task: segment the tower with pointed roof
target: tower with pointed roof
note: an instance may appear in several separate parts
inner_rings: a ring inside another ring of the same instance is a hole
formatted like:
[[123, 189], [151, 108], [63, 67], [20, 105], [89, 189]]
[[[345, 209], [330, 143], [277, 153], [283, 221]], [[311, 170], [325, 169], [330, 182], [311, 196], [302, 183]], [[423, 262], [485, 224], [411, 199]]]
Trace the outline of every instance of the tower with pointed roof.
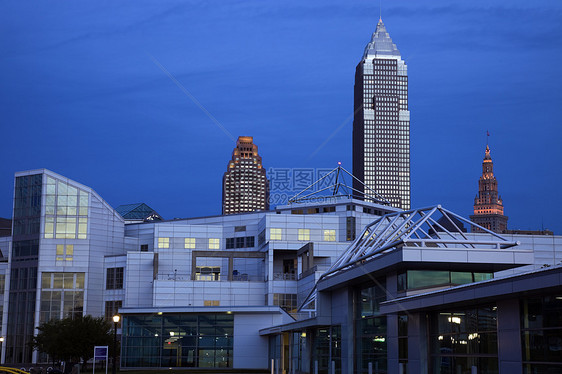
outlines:
[[259, 210], [269, 210], [269, 183], [266, 176], [266, 172], [262, 164], [262, 160], [258, 153], [258, 147], [253, 142], [253, 137], [249, 136], [240, 136], [234, 149], [226, 171], [223, 176], [223, 188], [222, 213], [226, 215], [230, 214], [248, 212]]
[[[376, 29], [366, 47], [361, 60], [356, 68], [354, 92], [353, 155], [353, 174], [367, 186], [381, 195], [394, 206], [406, 210], [410, 209], [410, 113], [408, 109], [408, 82], [407, 67], [380, 18]], [[359, 182], [355, 182], [354, 188], [359, 189], [364, 188]]]
[[[504, 215], [503, 201], [498, 192], [498, 184], [493, 171], [493, 162], [490, 153], [490, 147], [486, 145], [485, 155], [482, 165], [482, 175], [478, 181], [479, 189], [474, 201], [474, 214], [470, 217], [471, 221], [494, 232], [501, 233], [507, 230], [507, 225], [508, 217]], [[473, 232], [479, 232], [478, 228], [474, 228]]]

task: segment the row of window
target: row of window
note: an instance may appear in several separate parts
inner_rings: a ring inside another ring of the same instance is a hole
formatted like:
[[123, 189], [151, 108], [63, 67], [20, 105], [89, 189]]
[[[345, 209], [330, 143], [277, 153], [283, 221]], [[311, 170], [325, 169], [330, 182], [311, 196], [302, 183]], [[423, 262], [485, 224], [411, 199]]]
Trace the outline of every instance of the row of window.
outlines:
[[[158, 237], [158, 248], [162, 249], [166, 249], [170, 248], [170, 237]], [[189, 238], [184, 238], [184, 249], [196, 249], [196, 238], [191, 237]], [[220, 239], [216, 238], [209, 238], [207, 244], [208, 242], [208, 249], [220, 249]]]
[[[336, 241], [336, 230], [326, 229], [328, 230], [323, 230], [323, 241]], [[298, 229], [298, 235], [297, 237], [299, 241], [310, 241], [310, 229]], [[270, 240], [282, 240], [282, 228], [270, 228]]]
[[241, 248], [250, 248], [255, 246], [255, 240], [254, 236], [248, 236], [244, 237], [226, 238], [226, 249]]

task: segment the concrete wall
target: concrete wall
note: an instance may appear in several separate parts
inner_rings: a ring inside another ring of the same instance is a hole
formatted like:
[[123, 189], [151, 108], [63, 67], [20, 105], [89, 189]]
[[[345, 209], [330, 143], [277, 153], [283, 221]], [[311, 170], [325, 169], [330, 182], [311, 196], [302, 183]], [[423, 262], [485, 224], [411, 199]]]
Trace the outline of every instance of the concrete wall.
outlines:
[[233, 368], [260, 369], [267, 369], [269, 364], [268, 361], [268, 337], [259, 335], [260, 329], [289, 322], [290, 318], [283, 314], [235, 314], [234, 319], [234, 340], [233, 347], [234, 353]]

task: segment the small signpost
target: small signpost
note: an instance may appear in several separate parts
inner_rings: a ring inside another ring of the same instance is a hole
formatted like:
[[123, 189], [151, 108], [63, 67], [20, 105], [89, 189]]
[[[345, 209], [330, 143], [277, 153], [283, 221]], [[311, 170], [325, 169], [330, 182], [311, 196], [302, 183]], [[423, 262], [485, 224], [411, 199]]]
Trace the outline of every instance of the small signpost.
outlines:
[[105, 360], [105, 362], [106, 374], [107, 374], [108, 370], [108, 346], [95, 346], [94, 349], [93, 370], [93, 374], [95, 374], [95, 366], [96, 360]]

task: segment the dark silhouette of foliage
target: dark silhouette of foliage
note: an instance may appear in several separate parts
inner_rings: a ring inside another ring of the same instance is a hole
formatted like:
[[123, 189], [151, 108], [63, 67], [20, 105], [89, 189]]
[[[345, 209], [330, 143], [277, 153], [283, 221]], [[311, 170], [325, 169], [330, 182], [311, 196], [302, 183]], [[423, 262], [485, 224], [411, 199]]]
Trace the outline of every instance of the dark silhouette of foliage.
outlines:
[[38, 327], [39, 333], [33, 340], [32, 346], [41, 352], [47, 353], [53, 361], [59, 361], [76, 362], [81, 360], [85, 362], [93, 357], [94, 346], [109, 346], [111, 351], [113, 344], [113, 325], [102, 317], [95, 318], [89, 315], [76, 318], [67, 318], [60, 320], [52, 320], [42, 324]]

